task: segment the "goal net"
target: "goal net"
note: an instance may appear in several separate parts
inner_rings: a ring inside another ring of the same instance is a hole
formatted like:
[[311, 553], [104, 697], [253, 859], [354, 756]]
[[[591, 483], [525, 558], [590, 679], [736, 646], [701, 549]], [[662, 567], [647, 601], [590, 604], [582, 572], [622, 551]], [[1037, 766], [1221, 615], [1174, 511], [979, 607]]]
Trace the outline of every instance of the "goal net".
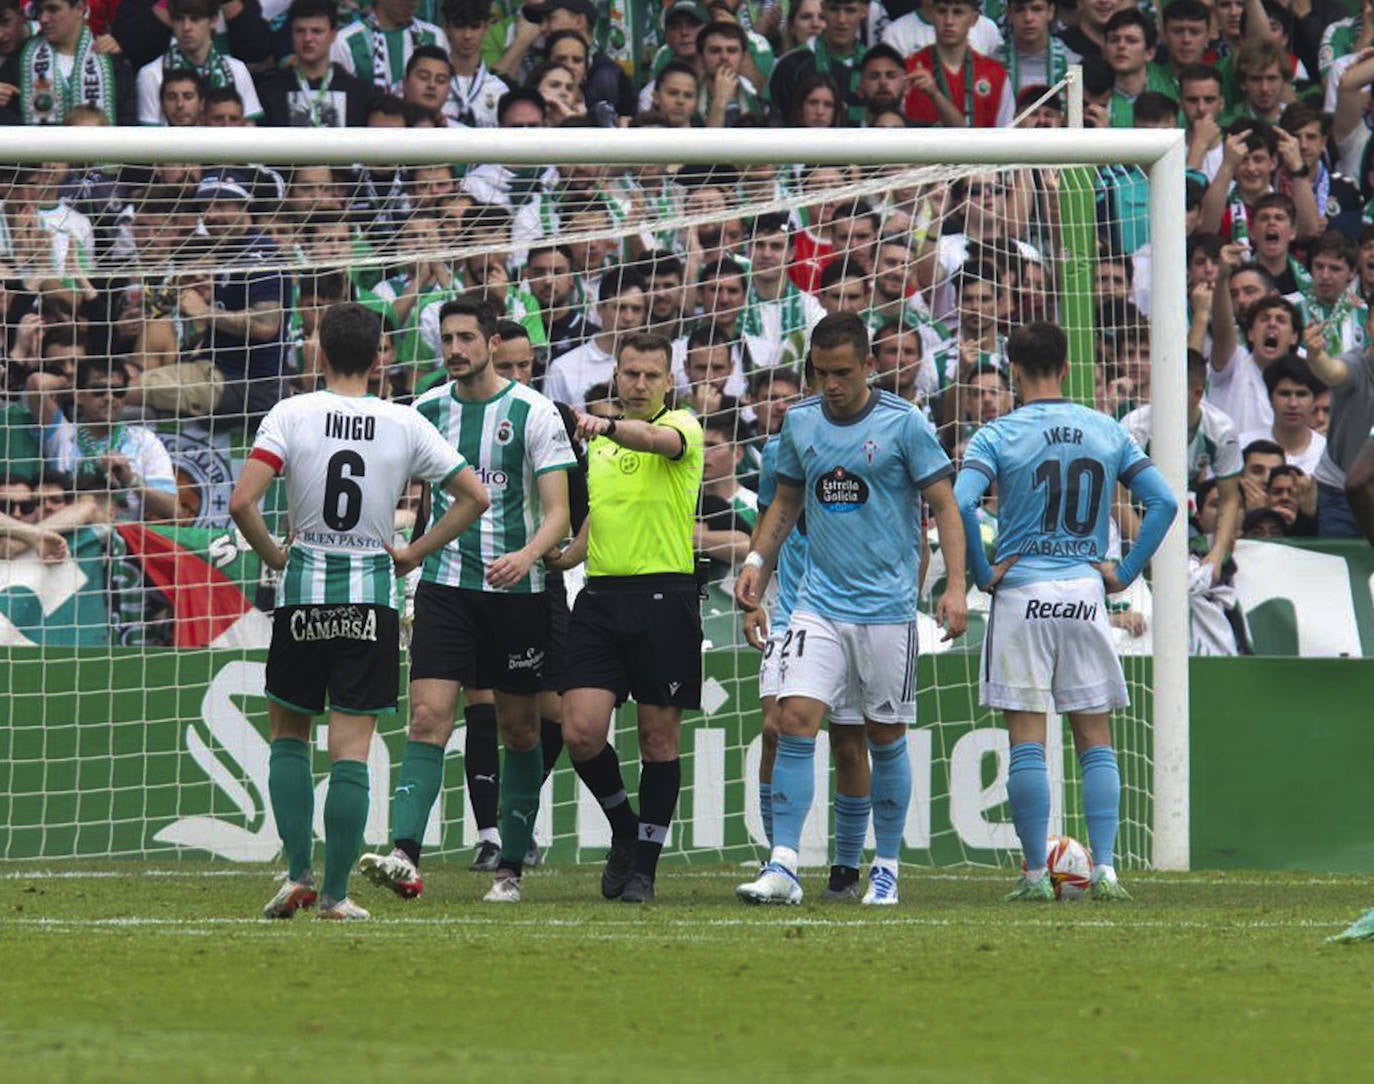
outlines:
[[[1154, 397], [1154, 456], [1180, 491], [1184, 425], [1181, 153], [1166, 132], [698, 132], [689, 149], [674, 132], [620, 131], [494, 132], [191, 132], [141, 132], [138, 147], [94, 128], [17, 133], [0, 178], [0, 247], [6, 332], [2, 511], [20, 524], [0, 539], [0, 635], [7, 697], [0, 698], [0, 856], [7, 860], [180, 855], [271, 861], [280, 849], [268, 798], [264, 660], [275, 584], [228, 519], [228, 498], [262, 414], [279, 398], [318, 386], [317, 321], [332, 302], [355, 299], [377, 310], [387, 331], [376, 393], [404, 402], [444, 379], [437, 314], [446, 299], [476, 291], [519, 329], [534, 386], [579, 409], [614, 410], [610, 360], [617, 337], [647, 327], [674, 340], [675, 401], [703, 417], [708, 445], [699, 542], [706, 644], [703, 708], [683, 723], [683, 793], [667, 854], [695, 862], [746, 861], [759, 855], [757, 655], [744, 644], [729, 593], [757, 511], [758, 451], [800, 395], [809, 328], [827, 312], [858, 312], [873, 332], [877, 384], [921, 405], [955, 461], [974, 429], [1014, 408], [1002, 345], [1010, 328], [1035, 318], [1060, 321], [1071, 341], [1071, 396], [1116, 416]], [[977, 703], [978, 655], [988, 598], [973, 590], [966, 637], [944, 645], [931, 618], [945, 567], [935, 531], [922, 600], [919, 716], [909, 735], [915, 784], [903, 859], [920, 865], [1006, 864], [1019, 853], [1006, 800], [1007, 734]], [[1187, 864], [1186, 668], [1180, 536], [1174, 532], [1147, 579], [1109, 604], [1134, 703], [1113, 721], [1126, 794], [1119, 859], [1124, 865]], [[546, 785], [536, 837], [556, 863], [599, 857], [609, 839], [605, 820], [564, 759]], [[463, 772], [467, 732], [460, 712], [442, 794], [424, 839], [429, 855], [465, 856], [478, 836]], [[405, 742], [405, 701], [372, 743], [369, 846], [389, 842], [390, 798]], [[1050, 737], [1054, 830], [1084, 837], [1071, 739], [1056, 719]], [[829, 862], [831, 773], [823, 734], [803, 862]], [[613, 735], [633, 795], [638, 763], [632, 703], [618, 712]], [[285, 534], [284, 498], [276, 483], [264, 503], [270, 526]], [[321, 718], [313, 755], [322, 791], [328, 762]], [[415, 518], [415, 492], [396, 511], [398, 536]], [[983, 543], [996, 540], [995, 500], [983, 513]], [[66, 539], [67, 556], [51, 558], [51, 531]]]

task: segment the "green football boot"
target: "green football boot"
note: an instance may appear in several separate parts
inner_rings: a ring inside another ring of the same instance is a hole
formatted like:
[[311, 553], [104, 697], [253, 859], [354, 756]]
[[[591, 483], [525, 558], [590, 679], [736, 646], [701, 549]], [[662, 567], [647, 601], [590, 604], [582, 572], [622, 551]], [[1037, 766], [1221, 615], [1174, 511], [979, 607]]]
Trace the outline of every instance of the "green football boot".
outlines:
[[1019, 879], [1013, 891], [1003, 898], [1008, 902], [1053, 902], [1056, 897], [1048, 874], [1034, 881], [1029, 880], [1027, 876], [1023, 874]]

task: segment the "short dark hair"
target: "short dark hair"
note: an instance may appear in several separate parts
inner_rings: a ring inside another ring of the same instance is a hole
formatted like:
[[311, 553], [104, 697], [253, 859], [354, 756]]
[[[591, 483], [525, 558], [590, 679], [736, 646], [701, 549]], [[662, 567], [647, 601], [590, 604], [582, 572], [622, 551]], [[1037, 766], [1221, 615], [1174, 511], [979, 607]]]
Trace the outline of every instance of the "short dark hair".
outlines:
[[1129, 26], [1137, 26], [1143, 31], [1147, 50], [1153, 50], [1157, 42], [1158, 32], [1154, 23], [1137, 8], [1132, 7], [1117, 12], [1108, 19], [1103, 29], [1104, 39], [1116, 30]]
[[1199, 0], [1172, 0], [1163, 8], [1162, 21], [1163, 25], [1173, 22], [1184, 21], [1210, 23], [1211, 13], [1210, 7]]
[[1267, 209], [1278, 209], [1286, 214], [1290, 222], [1296, 224], [1297, 218], [1296, 207], [1292, 198], [1280, 192], [1269, 192], [1258, 198], [1252, 207], [1251, 213], [1256, 214]]
[[721, 346], [728, 347], [732, 345], [733, 340], [713, 322], [707, 321], [700, 321], [693, 328], [687, 337], [686, 348], [689, 353], [693, 350]]
[[1330, 229], [1313, 243], [1309, 251], [1309, 268], [1317, 257], [1322, 255], [1339, 259], [1353, 270], [1357, 269], [1359, 256], [1358, 247], [1348, 234], [1336, 229]]
[[[1215, 67], [1195, 62], [1183, 65], [1179, 70], [1177, 77], [1180, 90], [1185, 83], [1200, 81], [1214, 81], [1220, 89], [1224, 84], [1221, 76]], [[1176, 0], [1176, 2], [1183, 2], [1183, 0]], [[1204, 11], [1208, 10], [1204, 6]]]
[[743, 50], [748, 51], [749, 40], [746, 32], [736, 23], [717, 20], [706, 24], [698, 32], [695, 40], [698, 53], [702, 52], [705, 41], [712, 36], [727, 37], [737, 42]]
[[498, 314], [490, 303], [475, 293], [466, 293], [444, 303], [439, 312], [439, 322], [441, 326], [444, 320], [451, 316], [469, 316], [475, 319], [484, 339], [488, 341], [498, 333]]
[[810, 348], [836, 349], [846, 345], [851, 347], [860, 361], [865, 361], [870, 354], [870, 335], [866, 323], [855, 313], [842, 312], [827, 315], [817, 323], [811, 333]]
[[727, 435], [727, 442], [732, 444], [736, 442], [740, 432], [740, 421], [738, 409], [726, 406], [706, 414], [699, 420], [703, 431], [711, 431]]
[[1187, 348], [1185, 362], [1187, 386], [1189, 390], [1200, 388], [1206, 389], [1209, 372], [1209, 365], [1205, 356], [1197, 349]]
[[375, 95], [368, 99], [365, 109], [365, 115], [367, 119], [377, 115], [398, 117], [403, 120], [407, 120], [407, 111], [406, 104], [398, 96], [383, 93]]
[[738, 261], [729, 255], [721, 257], [704, 267], [700, 273], [700, 281], [705, 282], [713, 279], [735, 277], [745, 277], [747, 272], [744, 266]]
[[167, 7], [170, 15], [174, 18], [179, 15], [206, 18], [213, 20], [219, 13], [221, 5], [220, 0], [169, 0]]
[[236, 103], [242, 108], [246, 108], [242, 97], [234, 85], [226, 85], [218, 87], [212, 87], [204, 93], [204, 104], [207, 111], [211, 106], [230, 102]]
[[198, 97], [204, 100], [207, 93], [207, 81], [198, 73], [189, 67], [179, 67], [170, 69], [163, 73], [162, 80], [159, 90], [159, 99], [164, 89], [173, 83], [191, 83], [196, 86]]
[[1028, 375], [1034, 377], [1057, 376], [1067, 364], [1068, 350], [1067, 339], [1063, 330], [1058, 324], [1042, 321], [1038, 321], [1015, 328], [1006, 340], [1005, 353], [1009, 362], [1019, 367]]
[[786, 366], [776, 366], [758, 369], [750, 375], [748, 382], [748, 394], [755, 399], [766, 389], [779, 380], [785, 381], [796, 386], [799, 390], [804, 386], [801, 377], [794, 368]]
[[1177, 126], [1179, 104], [1173, 98], [1163, 93], [1154, 91], [1145, 91], [1136, 97], [1134, 105], [1134, 119], [1136, 123], [1157, 123], [1168, 120]]
[[1314, 123], [1320, 124], [1323, 135], [1330, 133], [1332, 115], [1323, 113], [1319, 107], [1300, 100], [1292, 103], [1286, 107], [1278, 122], [1278, 127], [1291, 134], [1296, 134], [1303, 128]]
[[1208, 233], [1195, 233], [1188, 238], [1187, 245], [1187, 259], [1190, 264], [1196, 254], [1200, 251], [1213, 260], [1219, 260], [1225, 242], [1218, 234]]
[[874, 45], [863, 54], [857, 69], [861, 72], [867, 65], [876, 60], [883, 59], [888, 60], [905, 69], [905, 59], [900, 52], [890, 45], [885, 43], [880, 43]]
[[1301, 337], [1303, 329], [1303, 318], [1301, 312], [1295, 304], [1282, 296], [1275, 295], [1261, 298], [1252, 305], [1246, 314], [1244, 330], [1248, 333], [1254, 326], [1259, 316], [1266, 311], [1277, 309], [1285, 311], [1289, 314], [1295, 334]]
[[1313, 373], [1307, 361], [1294, 354], [1288, 354], [1268, 366], [1263, 373], [1263, 379], [1268, 395], [1273, 397], [1280, 381], [1285, 379], [1309, 389], [1315, 397], [1325, 386]]
[[647, 293], [647, 286], [643, 277], [636, 271], [627, 266], [622, 265], [608, 269], [603, 275], [598, 288], [598, 302], [608, 301], [635, 287]]
[[873, 348], [876, 354], [878, 344], [902, 335], [909, 335], [914, 336], [917, 346], [917, 354], [924, 357], [925, 349], [918, 328], [902, 319], [890, 319], [883, 322], [873, 333], [872, 338]]
[[655, 89], [661, 86], [664, 79], [669, 75], [678, 74], [689, 76], [695, 84], [700, 84], [700, 77], [692, 66], [681, 60], [672, 60], [667, 63], [653, 80]]
[[320, 346], [328, 368], [342, 375], [364, 375], [371, 369], [379, 354], [382, 330], [382, 320], [373, 310], [354, 302], [340, 302], [329, 307], [321, 319], [318, 330]]
[[1261, 120], [1248, 118], [1235, 121], [1225, 129], [1225, 135], [1245, 134], [1245, 150], [1249, 153], [1265, 150], [1271, 157], [1277, 155], [1277, 138], [1271, 125]]
[[519, 322], [507, 319], [500, 319], [497, 324], [496, 333], [503, 342], [522, 339], [529, 340], [529, 331]]
[[1257, 439], [1246, 445], [1242, 450], [1242, 456], [1243, 462], [1247, 461], [1251, 456], [1259, 454], [1269, 455], [1286, 456], [1284, 449], [1275, 441], [1268, 439]]
[[89, 388], [93, 379], [99, 377], [111, 377], [118, 375], [122, 378], [124, 386], [128, 385], [128, 373], [123, 364], [106, 355], [85, 356], [76, 364], [76, 385], [79, 390]]
[[339, 20], [337, 6], [332, 0], [293, 0], [287, 12], [286, 20], [288, 27], [298, 19], [305, 18], [322, 17], [327, 19], [332, 30], [339, 27]]
[[409, 76], [420, 61], [424, 59], [442, 61], [452, 74], [453, 68], [452, 61], [448, 53], [437, 45], [427, 44], [416, 46], [405, 66], [404, 75]]
[[513, 87], [498, 99], [497, 110], [498, 125], [502, 123], [506, 115], [512, 107], [523, 102], [536, 106], [542, 115], [547, 110], [547, 104], [542, 94], [532, 87]]
[[637, 332], [621, 338], [618, 344], [616, 359], [617, 368], [626, 349], [632, 349], [639, 353], [657, 353], [662, 354], [665, 374], [671, 374], [672, 366], [672, 343], [667, 337], [651, 332]]
[[488, 0], [445, 0], [442, 7], [442, 16], [444, 24], [450, 26], [476, 26], [491, 20], [492, 6]]

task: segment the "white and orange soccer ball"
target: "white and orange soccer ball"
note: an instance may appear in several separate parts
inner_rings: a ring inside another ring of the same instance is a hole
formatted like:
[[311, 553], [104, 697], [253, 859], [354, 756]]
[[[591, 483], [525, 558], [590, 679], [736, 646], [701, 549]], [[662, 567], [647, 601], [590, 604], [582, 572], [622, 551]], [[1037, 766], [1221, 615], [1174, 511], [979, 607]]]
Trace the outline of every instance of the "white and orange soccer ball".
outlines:
[[[1082, 898], [1091, 889], [1092, 858], [1089, 849], [1083, 844], [1070, 836], [1049, 836], [1046, 868], [1055, 892], [1056, 899], [1073, 900]], [[1023, 858], [1022, 866], [1023, 872], [1027, 867]]]

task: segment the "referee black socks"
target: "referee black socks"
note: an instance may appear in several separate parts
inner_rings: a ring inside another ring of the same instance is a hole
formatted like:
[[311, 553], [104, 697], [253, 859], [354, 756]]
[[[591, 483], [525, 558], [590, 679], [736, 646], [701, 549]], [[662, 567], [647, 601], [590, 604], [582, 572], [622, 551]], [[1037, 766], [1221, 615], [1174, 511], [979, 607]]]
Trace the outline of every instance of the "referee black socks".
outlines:
[[564, 742], [561, 722], [552, 719], [541, 717], [540, 723], [541, 735], [541, 746], [543, 754], [543, 771], [546, 780], [554, 768], [564, 747]]
[[616, 839], [631, 840], [636, 838], [639, 822], [628, 800], [615, 751], [608, 742], [596, 756], [584, 761], [573, 761], [574, 768], [579, 777], [600, 803], [607, 816], [613, 835]]
[[640, 821], [634, 862], [636, 871], [654, 877], [660, 854], [668, 838], [669, 827], [676, 809], [681, 783], [681, 760], [676, 758], [665, 762], [642, 762], [639, 798], [640, 798]]

